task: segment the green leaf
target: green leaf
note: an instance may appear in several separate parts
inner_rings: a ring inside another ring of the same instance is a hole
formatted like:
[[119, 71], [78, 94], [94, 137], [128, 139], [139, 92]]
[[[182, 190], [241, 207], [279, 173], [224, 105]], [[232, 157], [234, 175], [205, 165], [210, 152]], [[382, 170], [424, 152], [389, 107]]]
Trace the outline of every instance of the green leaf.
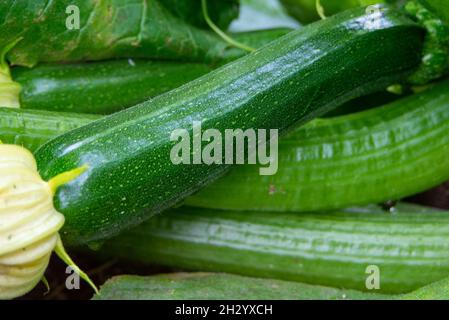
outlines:
[[[26, 0], [18, 1], [8, 0], [0, 2], [0, 48], [6, 46], [19, 37], [24, 37], [9, 53], [7, 57], [11, 64], [32, 66], [39, 62], [98, 60], [113, 58], [150, 58], [207, 62], [218, 62], [228, 45], [211, 32], [196, 28], [175, 17], [157, 0], [106, 0], [102, 1], [88, 0], [76, 0], [44, 1]], [[79, 30], [77, 23], [77, 9], [79, 9]]]

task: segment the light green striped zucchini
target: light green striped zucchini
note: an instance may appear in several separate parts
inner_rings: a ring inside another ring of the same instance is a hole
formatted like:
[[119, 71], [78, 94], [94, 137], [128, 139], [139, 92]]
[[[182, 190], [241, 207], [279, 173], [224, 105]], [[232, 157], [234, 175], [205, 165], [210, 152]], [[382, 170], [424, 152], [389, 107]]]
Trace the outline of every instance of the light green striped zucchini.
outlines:
[[171, 138], [175, 129], [186, 128], [191, 135], [192, 121], [201, 121], [201, 130], [216, 129], [222, 134], [227, 130], [240, 130], [269, 128], [279, 130], [279, 136], [295, 126], [299, 126], [356, 97], [374, 92], [405, 79], [419, 65], [423, 31], [398, 11], [385, 7], [381, 28], [372, 29], [367, 22], [373, 17], [362, 9], [349, 11], [290, 33], [247, 55], [181, 87], [131, 108], [76, 129], [52, 140], [40, 147], [35, 153], [40, 174], [46, 179], [62, 172], [87, 164], [89, 169], [81, 176], [58, 190], [55, 196], [55, 206], [67, 217], [63, 232], [66, 243], [79, 244], [111, 237], [176, 204], [222, 175], [231, 167], [223, 162], [228, 155], [223, 153], [213, 165], [178, 165], [169, 160], [175, 143]]
[[273, 278], [357, 290], [367, 290], [366, 283], [378, 267], [380, 289], [375, 292], [388, 293], [405, 293], [449, 276], [449, 212], [433, 211], [424, 214], [418, 209], [398, 206], [395, 212], [387, 212], [375, 207], [330, 213], [309, 213], [241, 212], [182, 207], [158, 216], [123, 234], [104, 243], [100, 250], [94, 252], [96, 256], [117, 257], [141, 263], [164, 265], [186, 270], [224, 272], [257, 277]]
[[40, 110], [32, 110], [0, 107], [0, 140], [4, 143], [21, 145], [34, 152], [36, 149], [49, 140], [61, 134], [101, 118], [101, 116], [95, 115], [71, 113], [55, 112]]

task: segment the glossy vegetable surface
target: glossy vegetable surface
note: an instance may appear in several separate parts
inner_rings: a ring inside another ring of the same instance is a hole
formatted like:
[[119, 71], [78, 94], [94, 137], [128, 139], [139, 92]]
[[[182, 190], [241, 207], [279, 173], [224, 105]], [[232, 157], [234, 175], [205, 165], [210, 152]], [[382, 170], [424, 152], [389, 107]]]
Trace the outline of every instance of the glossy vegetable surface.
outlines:
[[118, 60], [113, 61], [59, 65], [41, 65], [31, 69], [22, 67], [12, 69], [13, 79], [21, 85], [22, 89], [20, 93], [20, 107], [27, 109], [37, 109], [83, 113], [109, 114], [126, 108], [180, 86], [213, 70], [205, 64], [192, 63], [161, 62], [141, 60]]
[[449, 82], [447, 81], [425, 92], [402, 99], [378, 108], [346, 116], [316, 121], [295, 131], [280, 142], [279, 151], [279, 170], [275, 176], [259, 176], [255, 167], [248, 166], [235, 168], [230, 174], [186, 200], [186, 203], [193, 206], [239, 210], [303, 211], [336, 209], [353, 205], [360, 205], [398, 199], [426, 190], [449, 179], [449, 137], [447, 133], [449, 129]]
[[[31, 69], [24, 67], [18, 67], [12, 68], [12, 77], [21, 87], [20, 94], [12, 88], [10, 94], [20, 100], [20, 108], [37, 109], [83, 113], [108, 114], [124, 109], [180, 86], [211, 71], [213, 68], [204, 63], [195, 63], [160, 61], [153, 61], [129, 59], [123, 60], [68, 64], [46, 64], [37, 66]], [[286, 34], [292, 30], [284, 28], [238, 33], [232, 35], [236, 40], [256, 48], [260, 47]], [[220, 64], [224, 64], [242, 56], [242, 50], [235, 48], [228, 48]], [[9, 92], [5, 87], [2, 93]], [[8, 104], [4, 106], [12, 106]]]
[[[299, 211], [332, 209], [400, 198], [429, 188], [448, 178], [447, 161], [448, 143], [446, 135], [449, 103], [447, 96], [449, 83], [442, 83], [429, 91], [396, 101], [383, 107], [348, 116], [315, 120], [296, 130], [280, 142], [279, 173], [270, 177], [259, 176], [256, 167], [236, 168], [228, 175], [185, 201], [190, 205], [237, 210], [284, 210]], [[19, 144], [33, 150], [54, 137], [101, 118], [97, 116], [45, 112], [41, 111], [0, 108], [0, 139], [6, 142]], [[406, 155], [408, 161], [398, 165], [400, 154]], [[355, 179], [352, 173], [358, 173]], [[420, 172], [419, 179], [415, 173]]]
[[381, 29], [365, 28], [368, 17], [360, 8], [290, 33], [257, 51], [170, 92], [136, 106], [60, 136], [41, 147], [36, 153], [40, 172], [45, 178], [86, 164], [89, 168], [83, 175], [58, 191], [55, 202], [58, 209], [65, 214], [67, 220], [64, 230], [65, 239], [73, 244], [106, 238], [134, 225], [175, 204], [223, 174], [230, 166], [221, 164], [175, 165], [170, 159], [171, 148], [177, 143], [169, 139], [175, 129], [186, 129], [191, 135], [193, 120], [202, 121], [202, 130], [213, 128], [217, 130], [259, 128], [279, 129], [281, 134], [293, 126], [301, 124], [357, 96], [378, 90], [405, 77], [418, 65], [423, 30], [395, 11], [386, 9]]

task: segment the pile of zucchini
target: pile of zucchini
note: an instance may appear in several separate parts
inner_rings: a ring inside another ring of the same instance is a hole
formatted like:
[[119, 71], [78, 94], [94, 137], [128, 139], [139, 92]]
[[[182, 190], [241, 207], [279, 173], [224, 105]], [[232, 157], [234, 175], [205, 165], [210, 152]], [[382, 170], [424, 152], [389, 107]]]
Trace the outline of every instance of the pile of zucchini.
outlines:
[[[52, 190], [53, 206], [47, 210], [64, 216], [65, 222], [59, 234], [65, 245], [99, 262], [112, 258], [144, 265], [161, 265], [186, 272], [145, 277], [123, 276], [109, 280], [95, 299], [433, 299], [446, 299], [449, 273], [449, 212], [397, 202], [449, 180], [449, 40], [448, 4], [435, 0], [381, 1], [340, 1], [336, 7], [319, 0], [311, 11], [309, 0], [284, 0], [285, 10], [305, 24], [295, 29], [276, 28], [235, 33], [228, 32], [239, 13], [239, 0], [110, 0], [93, 3], [79, 0], [47, 2], [9, 0], [0, 2], [0, 139], [3, 145], [15, 144], [34, 153], [16, 151], [36, 160], [34, 177], [43, 187], [58, 179], [58, 187]], [[192, 127], [192, 121], [202, 121], [202, 130], [253, 129], [277, 129], [280, 133], [278, 172], [270, 176], [259, 176], [258, 166], [221, 164], [178, 165], [170, 161], [173, 130]], [[25, 185], [22, 176], [15, 174], [10, 160], [0, 165], [11, 176], [9, 185], [0, 183], [0, 237], [14, 243], [9, 218], [24, 211], [9, 192], [17, 185]], [[15, 297], [32, 289], [39, 278], [9, 283], [2, 274], [15, 278], [18, 262], [10, 258], [14, 251], [0, 250], [0, 297]], [[26, 245], [42, 242], [47, 235], [37, 233]], [[56, 243], [45, 248], [45, 264]], [[0, 160], [8, 159], [7, 148], [0, 148]]]

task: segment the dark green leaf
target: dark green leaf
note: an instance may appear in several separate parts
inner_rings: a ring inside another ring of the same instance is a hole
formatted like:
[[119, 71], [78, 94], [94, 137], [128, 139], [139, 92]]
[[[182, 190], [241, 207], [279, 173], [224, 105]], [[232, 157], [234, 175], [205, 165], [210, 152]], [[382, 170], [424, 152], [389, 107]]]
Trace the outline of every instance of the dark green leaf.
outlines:
[[[196, 28], [175, 17], [156, 0], [107, 0], [103, 1], [87, 0], [63, 0], [50, 2], [30, 0], [16, 1], [15, 0], [0, 1], [0, 47], [3, 47], [19, 38], [24, 38], [8, 53], [8, 59], [12, 64], [32, 66], [39, 62], [98, 60], [113, 58], [151, 58], [205, 62], [219, 61], [227, 44], [210, 32]], [[70, 5], [75, 6], [79, 9], [79, 29], [76, 29], [74, 11], [65, 12]]]

